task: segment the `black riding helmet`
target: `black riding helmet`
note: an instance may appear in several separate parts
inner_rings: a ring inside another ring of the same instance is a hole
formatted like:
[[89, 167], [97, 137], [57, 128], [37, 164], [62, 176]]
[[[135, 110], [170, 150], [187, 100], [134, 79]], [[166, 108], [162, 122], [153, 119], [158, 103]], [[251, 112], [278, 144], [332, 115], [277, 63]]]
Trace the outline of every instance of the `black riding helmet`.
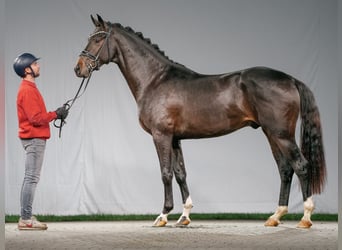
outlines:
[[13, 67], [18, 76], [23, 77], [25, 77], [25, 68], [29, 67], [31, 70], [34, 77], [35, 77], [35, 73], [34, 75], [32, 68], [30, 66], [32, 63], [40, 59], [29, 53], [24, 53], [20, 55], [14, 60], [14, 62]]

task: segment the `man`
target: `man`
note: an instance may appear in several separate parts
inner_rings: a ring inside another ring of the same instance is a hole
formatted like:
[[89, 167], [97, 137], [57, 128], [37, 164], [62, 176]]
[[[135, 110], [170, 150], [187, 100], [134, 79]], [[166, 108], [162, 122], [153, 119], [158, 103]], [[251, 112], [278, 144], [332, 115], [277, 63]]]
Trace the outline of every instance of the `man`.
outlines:
[[29, 53], [23, 53], [16, 58], [13, 65], [14, 70], [22, 79], [17, 96], [17, 111], [19, 126], [19, 137], [26, 152], [25, 169], [25, 174], [22, 186], [20, 198], [21, 208], [21, 216], [17, 227], [21, 230], [30, 230], [34, 229], [47, 230], [47, 225], [38, 221], [32, 214], [32, 207], [36, 186], [39, 181], [43, 160], [46, 142], [50, 137], [50, 128], [49, 123], [56, 119], [65, 119], [68, 114], [68, 110], [63, 106], [52, 112], [47, 112], [45, 103], [35, 83], [36, 78], [40, 76], [40, 65], [36, 62], [40, 59]]

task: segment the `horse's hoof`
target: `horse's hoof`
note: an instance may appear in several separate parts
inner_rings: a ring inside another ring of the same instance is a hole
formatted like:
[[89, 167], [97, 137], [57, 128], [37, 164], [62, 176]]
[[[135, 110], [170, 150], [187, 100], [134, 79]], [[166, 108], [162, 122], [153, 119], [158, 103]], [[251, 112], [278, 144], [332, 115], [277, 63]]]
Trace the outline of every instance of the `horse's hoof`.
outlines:
[[270, 218], [265, 222], [264, 226], [271, 227], [277, 227], [279, 225], [280, 221], [272, 218]]
[[302, 220], [298, 223], [297, 228], [307, 229], [311, 228], [312, 224], [313, 223], [309, 220]]
[[182, 216], [177, 222], [175, 226], [178, 227], [183, 227], [189, 225], [191, 221], [190, 218], [186, 217], [187, 216]]
[[164, 227], [167, 223], [167, 221], [163, 220], [163, 218], [159, 216], [155, 221], [153, 224], [153, 227]]

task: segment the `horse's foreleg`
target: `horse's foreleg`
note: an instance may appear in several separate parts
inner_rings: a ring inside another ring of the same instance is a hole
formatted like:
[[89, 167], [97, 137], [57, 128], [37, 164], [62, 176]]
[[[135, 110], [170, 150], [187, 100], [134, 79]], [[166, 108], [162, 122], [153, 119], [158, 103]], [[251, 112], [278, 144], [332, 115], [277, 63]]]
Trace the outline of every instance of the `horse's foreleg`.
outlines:
[[183, 156], [180, 141], [178, 140], [174, 140], [172, 146], [173, 146], [172, 163], [174, 173], [176, 177], [177, 182], [179, 185], [181, 191], [183, 204], [183, 212], [176, 224], [176, 226], [186, 226], [191, 222], [190, 217], [190, 213], [191, 209], [193, 206], [191, 198], [189, 192], [186, 180], [186, 173]]
[[192, 201], [190, 196], [188, 196], [188, 197], [184, 203], [183, 206], [183, 212], [179, 219], [178, 220], [176, 224], [176, 226], [185, 226], [189, 225], [191, 221], [190, 218], [190, 212], [193, 206]]
[[164, 187], [164, 205], [162, 213], [157, 217], [152, 226], [161, 227], [166, 225], [168, 221], [167, 217], [169, 213], [173, 208], [174, 205], [173, 200], [172, 184], [173, 174], [173, 170], [171, 165], [171, 161], [172, 147], [171, 149], [172, 138], [159, 132], [153, 133], [153, 137], [157, 152], [160, 164], [161, 171], [161, 175]]

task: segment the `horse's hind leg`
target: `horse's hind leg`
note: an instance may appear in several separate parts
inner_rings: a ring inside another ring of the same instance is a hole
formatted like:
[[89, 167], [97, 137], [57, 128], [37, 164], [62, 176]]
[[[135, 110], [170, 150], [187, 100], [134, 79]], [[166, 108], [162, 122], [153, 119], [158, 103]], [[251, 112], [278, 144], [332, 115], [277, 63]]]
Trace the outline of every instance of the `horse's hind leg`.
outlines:
[[183, 156], [181, 146], [180, 140], [174, 139], [173, 141], [172, 148], [173, 146], [172, 155], [172, 165], [176, 180], [179, 185], [182, 197], [183, 205], [183, 212], [176, 224], [176, 226], [187, 226], [190, 222], [190, 212], [192, 207], [193, 207], [191, 198], [189, 192], [186, 180], [186, 173]]
[[314, 208], [313, 202], [311, 196], [311, 189], [309, 184], [307, 168], [308, 166], [307, 162], [300, 151], [300, 150], [296, 144], [294, 139], [289, 139], [273, 137], [268, 136], [275, 159], [278, 165], [280, 175], [281, 179], [281, 188], [279, 200], [279, 205], [277, 211], [269, 218], [265, 224], [267, 226], [277, 226], [281, 217], [288, 212], [287, 211], [288, 203], [293, 173], [296, 173], [300, 181], [301, 185], [304, 203], [304, 216], [298, 226], [302, 228], [310, 228], [312, 224], [310, 219], [312, 212]]
[[280, 222], [280, 218], [288, 212], [288, 205], [291, 186], [293, 174], [294, 172], [292, 168], [289, 164], [289, 163], [283, 160], [279, 157], [279, 152], [277, 152], [273, 151], [277, 163], [281, 181], [280, 192], [279, 198], [278, 207], [275, 213], [271, 216], [268, 219], [265, 223], [265, 226], [278, 226]]
[[304, 205], [304, 215], [299, 223], [296, 227], [303, 228], [308, 228], [312, 227], [311, 216], [314, 209], [314, 205], [312, 197], [311, 184], [309, 179], [308, 166], [309, 168], [308, 162], [304, 157], [297, 145], [294, 142], [289, 149], [289, 157], [291, 160], [291, 165], [300, 182], [301, 186]]
[[297, 226], [299, 228], [309, 228], [312, 226], [311, 217], [312, 213], [314, 209], [314, 203], [312, 197], [311, 185], [310, 185], [308, 173], [308, 163], [307, 161], [299, 150], [298, 149], [300, 156], [300, 160], [296, 162], [294, 166], [294, 170], [299, 179], [301, 186], [304, 204], [304, 215], [301, 220]]

